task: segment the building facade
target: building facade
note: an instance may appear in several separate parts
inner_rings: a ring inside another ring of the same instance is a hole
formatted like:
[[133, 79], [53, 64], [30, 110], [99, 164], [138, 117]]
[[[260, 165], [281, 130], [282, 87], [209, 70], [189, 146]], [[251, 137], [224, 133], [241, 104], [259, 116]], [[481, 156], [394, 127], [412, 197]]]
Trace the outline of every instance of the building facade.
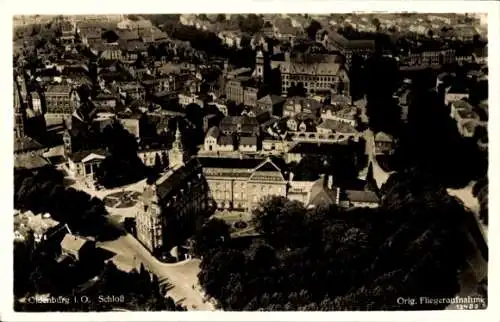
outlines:
[[80, 102], [79, 97], [76, 92], [70, 86], [64, 85], [49, 85], [46, 89], [44, 94], [45, 98], [46, 110], [45, 116], [46, 120], [52, 119], [50, 120], [61, 121], [66, 120], [70, 118], [72, 114], [79, 105]]
[[194, 233], [197, 226], [199, 226], [210, 213], [208, 205], [208, 188], [203, 176], [200, 164], [197, 159], [190, 159], [186, 164], [169, 171], [152, 184], [145, 187], [139, 210], [136, 217], [136, 228], [138, 240], [151, 252], [156, 255], [161, 253], [173, 246], [179, 241], [188, 237]]
[[272, 69], [279, 69], [281, 76], [282, 95], [285, 95], [291, 87], [302, 85], [308, 95], [318, 91], [333, 91], [337, 93], [349, 95], [349, 88], [350, 83], [347, 71], [339, 60], [339, 57], [334, 55], [322, 55], [312, 54], [294, 58], [287, 54], [285, 54], [285, 61], [272, 61], [271, 64]]
[[271, 195], [282, 196], [286, 196], [287, 190], [287, 182], [284, 177], [280, 168], [269, 159], [264, 160], [260, 159], [207, 158], [198, 158], [203, 168], [203, 173], [207, 181], [210, 192], [210, 199], [214, 207], [220, 209], [230, 209], [246, 211], [253, 209], [260, 201], [265, 196]]

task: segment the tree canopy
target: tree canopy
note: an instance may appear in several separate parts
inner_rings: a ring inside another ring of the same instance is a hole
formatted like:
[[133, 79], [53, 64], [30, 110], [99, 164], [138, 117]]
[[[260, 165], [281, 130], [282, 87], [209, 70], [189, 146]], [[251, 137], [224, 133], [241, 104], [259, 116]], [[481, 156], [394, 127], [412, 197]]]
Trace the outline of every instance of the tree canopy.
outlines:
[[105, 187], [114, 187], [129, 184], [145, 178], [148, 174], [148, 170], [137, 155], [138, 145], [134, 136], [124, 129], [122, 125], [118, 121], [107, 126], [102, 133], [102, 141], [105, 145], [110, 155], [101, 163], [96, 173], [97, 182]]
[[67, 223], [71, 229], [81, 233], [95, 236], [104, 233], [103, 229], [106, 225], [105, 215], [107, 214], [104, 204], [100, 199], [93, 197], [82, 191], [79, 191], [72, 188], [66, 188], [63, 184], [64, 175], [53, 167], [48, 166], [39, 170], [35, 173], [25, 170], [14, 170], [14, 205], [16, 209], [25, 210], [30, 210], [34, 213], [49, 213], [53, 219], [62, 223]]
[[335, 206], [307, 209], [299, 203], [280, 197], [273, 197], [263, 200], [254, 212], [254, 224], [261, 235], [248, 246], [242, 246], [234, 240], [203, 257], [199, 279], [207, 294], [217, 299], [220, 307], [226, 310], [411, 310], [434, 309], [439, 307], [426, 305], [408, 306], [398, 304], [396, 298], [402, 296], [423, 296], [454, 297], [458, 290], [457, 273], [465, 262], [465, 257], [456, 245], [464, 245], [464, 223], [469, 213], [443, 189], [416, 173], [408, 172], [394, 177], [386, 184], [382, 207], [378, 209], [357, 208], [350, 210], [343, 210]]

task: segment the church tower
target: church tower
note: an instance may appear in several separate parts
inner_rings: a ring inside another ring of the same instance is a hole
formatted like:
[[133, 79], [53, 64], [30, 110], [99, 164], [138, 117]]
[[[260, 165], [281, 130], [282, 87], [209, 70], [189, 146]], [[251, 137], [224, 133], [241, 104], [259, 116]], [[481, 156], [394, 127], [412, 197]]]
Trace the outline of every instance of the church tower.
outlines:
[[173, 143], [172, 148], [169, 152], [169, 157], [170, 163], [168, 167], [173, 168], [184, 165], [184, 151], [182, 142], [181, 137], [179, 122], [177, 122], [177, 126], [175, 136], [175, 140]]
[[263, 79], [264, 73], [264, 58], [263, 54], [261, 50], [258, 50], [256, 54], [256, 60], [255, 69], [253, 75], [255, 77], [257, 77]]

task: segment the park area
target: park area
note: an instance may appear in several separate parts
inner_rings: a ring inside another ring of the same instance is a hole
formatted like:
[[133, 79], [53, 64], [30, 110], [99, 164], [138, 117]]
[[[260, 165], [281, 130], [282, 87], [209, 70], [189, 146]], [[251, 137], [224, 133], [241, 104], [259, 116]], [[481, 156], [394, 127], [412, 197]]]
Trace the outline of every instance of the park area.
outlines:
[[120, 191], [109, 194], [102, 199], [106, 207], [113, 208], [127, 208], [134, 207], [137, 203], [141, 194], [136, 191]]

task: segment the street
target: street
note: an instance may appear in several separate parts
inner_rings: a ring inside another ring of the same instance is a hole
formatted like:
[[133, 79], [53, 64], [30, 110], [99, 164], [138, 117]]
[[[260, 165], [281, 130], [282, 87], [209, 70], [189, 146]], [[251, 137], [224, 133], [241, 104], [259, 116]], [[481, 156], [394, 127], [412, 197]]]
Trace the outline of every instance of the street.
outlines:
[[367, 129], [367, 130], [363, 132], [363, 136], [366, 142], [365, 148], [365, 152], [368, 156], [368, 167], [371, 162], [373, 169], [373, 175], [379, 189], [386, 182], [391, 174], [384, 171], [379, 165], [375, 158], [374, 153], [375, 143], [374, 138], [374, 134], [371, 129]]
[[97, 243], [98, 248], [99, 247], [130, 258], [135, 260], [139, 268], [141, 262], [146, 269], [157, 276], [161, 285], [171, 285], [172, 288], [168, 290], [167, 295], [173, 298], [176, 302], [184, 305], [189, 310], [215, 310], [214, 306], [208, 302], [204, 302], [202, 294], [191, 286], [198, 284], [197, 273], [198, 275], [200, 261], [197, 259], [190, 259], [177, 263], [169, 264], [158, 261], [155, 257], [151, 255], [147, 249], [131, 235], [128, 234], [115, 240]]
[[[146, 269], [158, 277], [161, 285], [170, 285], [171, 289], [168, 290], [167, 295], [171, 297], [178, 303], [182, 304], [189, 310], [215, 310], [214, 306], [208, 302], [204, 302], [202, 294], [198, 291], [197, 287], [193, 289], [193, 285], [198, 285], [198, 280], [197, 276], [200, 262], [198, 259], [190, 259], [182, 262], [170, 264], [160, 262], [138, 241], [132, 235], [128, 234], [115, 240], [96, 243], [98, 247], [102, 248], [129, 258], [131, 262], [135, 262], [138, 269], [141, 262]], [[71, 186], [76, 189], [84, 191], [90, 195], [97, 198], [102, 199], [109, 194], [122, 191], [133, 191], [142, 192], [146, 183], [145, 179], [138, 182], [122, 187], [110, 189], [96, 190], [90, 188], [79, 182], [74, 182]], [[111, 223], [116, 225], [122, 223], [125, 217], [134, 217], [138, 209], [137, 205], [127, 208], [117, 208], [105, 207], [109, 213], [108, 218]], [[67, 173], [63, 167], [63, 171]]]

